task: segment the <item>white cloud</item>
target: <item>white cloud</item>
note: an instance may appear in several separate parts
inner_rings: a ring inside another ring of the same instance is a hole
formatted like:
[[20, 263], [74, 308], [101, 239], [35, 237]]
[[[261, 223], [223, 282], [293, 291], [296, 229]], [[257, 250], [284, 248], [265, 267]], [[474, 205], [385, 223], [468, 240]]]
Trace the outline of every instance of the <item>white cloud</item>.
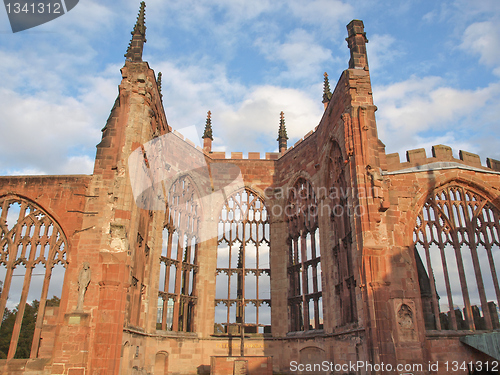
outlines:
[[[377, 123], [381, 140], [386, 143], [388, 152], [401, 151], [447, 142], [449, 146], [462, 147], [468, 147], [467, 151], [474, 151], [480, 147], [474, 147], [468, 140], [458, 139], [458, 134], [474, 134], [483, 130], [490, 124], [486, 121], [485, 113], [490, 113], [487, 109], [500, 98], [500, 84], [493, 83], [486, 87], [473, 90], [464, 90], [448, 87], [442, 79], [437, 77], [427, 77], [421, 78], [413, 77], [408, 80], [387, 86], [374, 88], [374, 100], [379, 109], [377, 113]], [[425, 134], [432, 130], [432, 137]]]
[[333, 31], [346, 20], [350, 21], [351, 18], [354, 13], [354, 9], [352, 5], [338, 0], [311, 0], [307, 1], [297, 0], [289, 0], [288, 4], [294, 16], [305, 22], [306, 22], [316, 25], [321, 25], [323, 29]]
[[[87, 85], [80, 88], [80, 94], [75, 96], [63, 96], [51, 88], [34, 92], [20, 93], [8, 88], [0, 88], [0, 126], [2, 133], [0, 140], [0, 169], [9, 174], [66, 174], [91, 173], [95, 148], [100, 138], [100, 130], [104, 125], [117, 93], [117, 83], [115, 79], [107, 78], [106, 72], [102, 75], [80, 77]], [[33, 68], [33, 72], [27, 75], [34, 74], [37, 69]]]
[[286, 41], [282, 43], [266, 40], [262, 38], [255, 41], [255, 43], [270, 61], [280, 61], [289, 69], [280, 73], [280, 80], [288, 80], [292, 79], [297, 80], [313, 76], [327, 60], [332, 60], [331, 51], [316, 43], [314, 36], [303, 29], [295, 29], [286, 36]]
[[464, 33], [462, 44], [459, 46], [470, 53], [480, 55], [480, 62], [488, 66], [495, 68], [495, 74], [500, 75], [500, 25], [491, 21], [486, 21], [482, 22], [476, 22], [467, 27]]
[[286, 89], [274, 86], [259, 86], [253, 88], [241, 104], [235, 108], [230, 108], [221, 114], [220, 122], [226, 134], [225, 139], [229, 145], [229, 149], [236, 151], [275, 151], [277, 147], [277, 135], [281, 111], [285, 112], [285, 121], [290, 145], [299, 138], [303, 137], [307, 132], [315, 128], [318, 124], [322, 114], [322, 106], [319, 100], [314, 100], [302, 91], [294, 89]]

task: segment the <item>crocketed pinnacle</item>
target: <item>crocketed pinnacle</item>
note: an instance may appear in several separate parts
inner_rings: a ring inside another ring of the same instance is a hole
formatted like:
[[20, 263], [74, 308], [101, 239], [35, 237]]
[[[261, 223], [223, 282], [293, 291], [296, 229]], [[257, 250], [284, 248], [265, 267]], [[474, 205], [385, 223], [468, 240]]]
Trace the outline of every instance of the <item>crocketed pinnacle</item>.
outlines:
[[288, 139], [286, 131], [284, 116], [284, 113], [285, 112], [281, 111], [280, 116], [280, 124], [279, 128], [277, 142], [278, 140], [278, 148], [279, 152], [283, 152], [286, 151], [287, 147], [287, 141]]
[[324, 76], [324, 84], [323, 101], [321, 102], [325, 103], [329, 102], [331, 100], [332, 96], [329, 83], [328, 75], [325, 71]]
[[280, 122], [277, 141], [280, 141], [281, 139], [288, 140], [287, 134], [286, 131], [284, 116], [284, 112], [282, 111], [281, 110], [280, 117]]
[[146, 41], [145, 34], [146, 34], [145, 17], [145, 3], [146, 2], [142, 1], [136, 23], [132, 32], [131, 31], [132, 37], [127, 52], [125, 56], [129, 61], [140, 62], [142, 61], [143, 46]]
[[213, 140], [212, 132], [211, 117], [211, 111], [208, 111], [207, 114], [207, 118], [204, 133], [202, 137], [203, 139], [207, 138], [211, 138], [209, 139]]
[[162, 74], [160, 71], [158, 74], [157, 83], [158, 91], [160, 95], [160, 98], [162, 98], [161, 88], [162, 82]]
[[141, 1], [140, 8], [136, 23], [134, 29], [132, 33], [132, 35], [139, 33], [145, 36], [146, 31], [145, 20], [145, 1]]

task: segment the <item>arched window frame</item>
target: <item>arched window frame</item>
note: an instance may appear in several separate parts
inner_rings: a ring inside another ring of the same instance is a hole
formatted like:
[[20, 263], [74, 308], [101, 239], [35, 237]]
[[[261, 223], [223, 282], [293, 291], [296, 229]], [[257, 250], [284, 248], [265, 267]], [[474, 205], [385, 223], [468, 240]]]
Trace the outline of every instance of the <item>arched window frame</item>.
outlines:
[[[500, 212], [491, 202], [475, 189], [456, 182], [452, 182], [433, 191], [418, 214], [413, 232], [413, 244], [416, 268], [418, 275], [425, 326], [427, 330], [488, 330], [500, 328], [498, 317], [498, 307], [500, 303], [500, 289], [498, 279], [500, 263]], [[485, 278], [491, 281], [488, 296], [485, 287]], [[478, 299], [479, 306], [471, 304], [471, 299]], [[463, 306], [456, 308], [458, 300], [463, 301]], [[448, 312], [440, 311], [447, 306]], [[452, 277], [455, 272], [458, 276]]]
[[[270, 236], [269, 215], [263, 198], [250, 189], [246, 188], [230, 195], [224, 203], [219, 216], [218, 237], [218, 263], [215, 275], [227, 275], [227, 293], [224, 298], [215, 298], [216, 317], [219, 304], [225, 306], [226, 318], [222, 322], [215, 321], [214, 334], [234, 334], [241, 333], [241, 326], [244, 325], [245, 333], [271, 333], [270, 324], [264, 324], [259, 314], [263, 308], [264, 304], [271, 308], [270, 286], [264, 290], [260, 279], [261, 275], [267, 275], [270, 279]], [[246, 277], [249, 273], [255, 275], [255, 298], [247, 298], [245, 286], [247, 282]], [[254, 306], [256, 315], [255, 322], [251, 323], [246, 320], [245, 311], [250, 304]], [[250, 243], [255, 249], [255, 267], [248, 267], [247, 256], [252, 257]], [[227, 257], [228, 262], [227, 267], [221, 267], [221, 257]], [[236, 288], [232, 283], [232, 275], [236, 276]], [[264, 248], [268, 249], [268, 256], [264, 260]], [[216, 280], [216, 290], [221, 287]], [[236, 252], [238, 257], [235, 262]], [[236, 291], [236, 296], [232, 292]], [[266, 294], [268, 298], [263, 298]], [[236, 250], [235, 246], [239, 246]]]
[[330, 214], [330, 228], [333, 257], [335, 270], [333, 279], [338, 310], [338, 315], [337, 326], [343, 326], [357, 321], [356, 290], [356, 282], [354, 270], [355, 266], [354, 264], [355, 258], [353, 253], [352, 242], [351, 220], [352, 211], [348, 201], [349, 193], [349, 189], [347, 185], [344, 158], [340, 147], [337, 142], [332, 142], [331, 148], [328, 159], [327, 178], [329, 188]]
[[[37, 358], [41, 339], [42, 329], [50, 283], [53, 269], [58, 264], [67, 267], [67, 253], [68, 241], [61, 227], [56, 220], [38, 205], [24, 198], [16, 196], [5, 196], [0, 198], [0, 265], [6, 266], [6, 276], [2, 283], [2, 292], [0, 298], [0, 316], [4, 316], [11, 287], [13, 273], [18, 265], [23, 264], [26, 268], [19, 305], [7, 355], [7, 360], [15, 357], [19, 338], [22, 327], [22, 322], [35, 266], [42, 263], [45, 267], [45, 271], [31, 348], [30, 358]], [[15, 204], [19, 205], [19, 212], [17, 220], [10, 230], [6, 225], [10, 208]]]
[[194, 311], [197, 301], [196, 281], [198, 269], [198, 239], [201, 216], [201, 210], [198, 190], [190, 177], [186, 175], [178, 178], [171, 186], [167, 198], [166, 213], [163, 230], [162, 253], [160, 257], [160, 285], [158, 295], [158, 305], [157, 328], [161, 330], [194, 332]]
[[323, 328], [322, 278], [321, 267], [321, 259], [319, 239], [318, 204], [311, 182], [300, 176], [289, 191], [287, 204], [284, 211], [288, 229], [287, 243], [288, 247], [288, 268], [289, 290], [288, 302], [289, 308], [289, 328], [291, 332], [297, 331], [318, 330]]

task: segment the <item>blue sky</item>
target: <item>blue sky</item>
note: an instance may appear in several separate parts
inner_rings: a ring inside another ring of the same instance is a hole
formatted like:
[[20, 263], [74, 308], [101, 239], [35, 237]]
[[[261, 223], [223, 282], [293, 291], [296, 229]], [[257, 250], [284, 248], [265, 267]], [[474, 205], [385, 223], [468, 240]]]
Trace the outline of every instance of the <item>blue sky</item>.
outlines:
[[[208, 109], [212, 112], [215, 151], [277, 151], [277, 134], [280, 111], [284, 111], [290, 145], [294, 143], [318, 124], [323, 112], [322, 96], [323, 72], [328, 72], [332, 89], [349, 61], [345, 26], [353, 19], [363, 19], [369, 42], [367, 46], [379, 134], [388, 153], [399, 152], [402, 160], [406, 150], [424, 147], [430, 157], [432, 144], [444, 144], [452, 147], [456, 158], [460, 149], [479, 154], [484, 166], [488, 157], [500, 159], [498, 120], [500, 115], [500, 1], [496, 0], [360, 0], [356, 1], [324, 0], [148, 0], [146, 4], [147, 41], [143, 57], [154, 71], [163, 73], [163, 101], [169, 125], [179, 130], [195, 124], [201, 135]], [[139, 1], [109, 1], [82, 0], [66, 15], [36, 28], [12, 34], [5, 9], [0, 9], [0, 174], [92, 174], [95, 149], [116, 96], [121, 77], [120, 72], [139, 6]]]

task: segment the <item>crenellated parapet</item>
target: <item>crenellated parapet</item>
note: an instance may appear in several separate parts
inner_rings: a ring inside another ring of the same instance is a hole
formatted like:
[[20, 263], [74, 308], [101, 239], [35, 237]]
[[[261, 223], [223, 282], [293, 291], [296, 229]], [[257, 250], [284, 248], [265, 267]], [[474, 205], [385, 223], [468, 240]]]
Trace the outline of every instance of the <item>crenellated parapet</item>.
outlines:
[[388, 172], [409, 172], [422, 170], [427, 165], [427, 169], [433, 169], [457, 167], [461, 165], [469, 167], [476, 168], [480, 170], [500, 172], [500, 161], [489, 158], [486, 159], [486, 167], [482, 165], [479, 155], [465, 151], [459, 149], [459, 159], [455, 158], [451, 147], [443, 145], [436, 145], [432, 147], [432, 156], [428, 158], [424, 148], [409, 150], [406, 153], [406, 162], [400, 162], [399, 153], [386, 154], [386, 165], [381, 168]]

